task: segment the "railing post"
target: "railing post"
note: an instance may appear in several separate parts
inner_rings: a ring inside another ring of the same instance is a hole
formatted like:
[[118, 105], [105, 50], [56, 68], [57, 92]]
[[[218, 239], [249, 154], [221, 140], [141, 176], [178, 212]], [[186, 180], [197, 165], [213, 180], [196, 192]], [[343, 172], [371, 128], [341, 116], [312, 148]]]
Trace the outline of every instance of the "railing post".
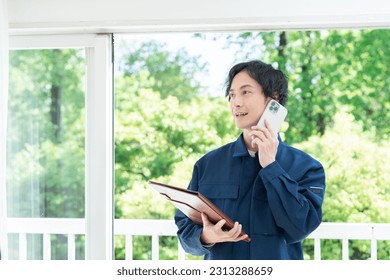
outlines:
[[51, 258], [51, 235], [47, 233], [43, 234], [43, 259], [46, 260], [50, 260]]
[[181, 260], [185, 260], [185, 252], [181, 245], [180, 241], [178, 239], [178, 259]]
[[321, 260], [321, 239], [319, 238], [315, 238], [314, 241], [314, 259], [317, 260]]
[[68, 243], [67, 241], [68, 247], [68, 260], [75, 260], [75, 253], [76, 249], [75, 240], [75, 235], [73, 234], [68, 234]]
[[157, 235], [152, 235], [152, 260], [159, 260], [159, 236]]
[[375, 239], [371, 239], [371, 260], [377, 260], [377, 240]]
[[375, 228], [373, 225], [371, 228], [371, 260], [377, 260], [377, 241], [375, 233]]
[[19, 236], [19, 260], [27, 260], [27, 238], [26, 233], [20, 233]]
[[133, 240], [132, 235], [126, 235], [125, 240], [125, 259], [128, 260], [133, 260]]
[[344, 238], [343, 240], [342, 238], [342, 259], [344, 260], [348, 260], [349, 258], [349, 240]]

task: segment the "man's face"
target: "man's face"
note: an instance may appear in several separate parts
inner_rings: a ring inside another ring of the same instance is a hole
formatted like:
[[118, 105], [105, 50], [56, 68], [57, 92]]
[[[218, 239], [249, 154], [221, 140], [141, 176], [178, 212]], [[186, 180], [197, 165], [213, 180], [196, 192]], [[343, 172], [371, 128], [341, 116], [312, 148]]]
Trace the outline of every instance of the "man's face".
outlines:
[[241, 71], [233, 78], [229, 94], [230, 100], [230, 105], [231, 111], [237, 127], [243, 129], [249, 129], [253, 126], [256, 125], [265, 108], [265, 106], [268, 100], [265, 96], [263, 92], [262, 88], [257, 82], [257, 81], [250, 77], [246, 71]]

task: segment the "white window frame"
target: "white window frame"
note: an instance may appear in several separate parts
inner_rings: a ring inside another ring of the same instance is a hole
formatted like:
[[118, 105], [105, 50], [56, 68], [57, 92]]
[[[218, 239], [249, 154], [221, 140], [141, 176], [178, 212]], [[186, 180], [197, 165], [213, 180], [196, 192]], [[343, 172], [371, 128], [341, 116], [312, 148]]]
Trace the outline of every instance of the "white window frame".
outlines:
[[7, 211], [5, 202], [6, 198], [6, 142], [5, 135], [7, 124], [8, 84], [9, 62], [8, 44], [9, 46], [8, 8], [6, 0], [0, 0], [0, 249], [1, 259], [8, 259], [8, 245], [7, 232], [6, 213]]
[[113, 206], [113, 101], [112, 62], [112, 34], [68, 34], [66, 35], [44, 35], [10, 36], [9, 49], [43, 49], [66, 48], [86, 48], [86, 85], [85, 108], [86, 112], [85, 123], [86, 134], [85, 145], [85, 217], [86, 259], [93, 260], [113, 260], [113, 221], [114, 217]]

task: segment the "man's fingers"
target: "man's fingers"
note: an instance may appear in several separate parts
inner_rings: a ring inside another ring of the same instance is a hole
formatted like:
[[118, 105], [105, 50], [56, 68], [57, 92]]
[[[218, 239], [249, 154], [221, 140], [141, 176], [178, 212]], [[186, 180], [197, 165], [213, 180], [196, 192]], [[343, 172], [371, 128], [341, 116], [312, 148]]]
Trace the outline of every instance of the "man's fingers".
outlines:
[[242, 230], [242, 225], [237, 222], [236, 222], [233, 228], [231, 229], [230, 233], [231, 233], [233, 238], [236, 239], [238, 237]]
[[[214, 224], [209, 220], [207, 215], [203, 213], [201, 213], [202, 221], [204, 226], [207, 226], [214, 225]], [[215, 225], [217, 228], [222, 228], [223, 226], [226, 222], [227, 221], [223, 219], [221, 220], [217, 223]]]
[[[235, 225], [230, 232], [232, 233], [232, 235], [230, 239], [230, 241], [235, 242], [241, 241], [247, 238], [248, 236], [248, 234], [242, 234], [242, 224], [239, 224], [237, 221]], [[234, 235], [233, 233], [234, 231]]]
[[208, 218], [206, 214], [202, 213], [201, 212], [202, 223], [203, 221], [203, 226], [209, 226], [211, 223]]
[[248, 235], [240, 236], [242, 230], [242, 225], [237, 222], [235, 222], [234, 226], [230, 230], [226, 231], [222, 229], [226, 222], [226, 220], [222, 219], [214, 225], [208, 218], [206, 214], [201, 213], [203, 224], [203, 231], [201, 237], [202, 242], [205, 244], [211, 244], [221, 242], [237, 242], [245, 239]]
[[223, 226], [226, 222], [227, 221], [223, 219], [219, 221], [215, 226], [221, 229], [222, 229]]
[[271, 135], [275, 135], [273, 130], [272, 129], [272, 128], [268, 120], [266, 118], [265, 120], [265, 125], [268, 130], [268, 133], [269, 131]]
[[236, 241], [241, 241], [248, 237], [247, 233], [246, 235], [245, 233], [244, 235], [237, 237]]
[[254, 131], [251, 132], [251, 139], [253, 140], [256, 138], [264, 139], [269, 138], [271, 138], [275, 135], [273, 131], [269, 121], [266, 119], [264, 120], [265, 128], [257, 126], [253, 126], [250, 128]]
[[229, 231], [228, 236], [229, 234], [228, 241], [235, 242], [241, 241], [248, 237], [248, 235], [247, 234], [241, 235], [242, 231], [242, 225], [237, 222], [236, 222], [233, 228]]

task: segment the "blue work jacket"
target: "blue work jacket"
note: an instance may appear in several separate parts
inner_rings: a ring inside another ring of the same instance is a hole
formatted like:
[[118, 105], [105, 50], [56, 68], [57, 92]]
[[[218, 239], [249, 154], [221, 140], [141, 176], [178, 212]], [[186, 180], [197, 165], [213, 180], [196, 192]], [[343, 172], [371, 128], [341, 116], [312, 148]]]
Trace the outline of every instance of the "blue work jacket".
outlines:
[[175, 220], [178, 230], [178, 237], [185, 251], [193, 255], [204, 255], [204, 259], [241, 259], [245, 260], [256, 259], [274, 260], [281, 259], [303, 259], [302, 240], [318, 227], [322, 220], [322, 206], [325, 190], [325, 174], [321, 163], [302, 151], [289, 146], [282, 142], [279, 136], [279, 144], [275, 162], [264, 168], [260, 166], [258, 156], [250, 157], [241, 134], [237, 140], [208, 153], [198, 160], [194, 167], [191, 181], [188, 189], [198, 191], [215, 204], [234, 221], [238, 221], [243, 226], [243, 230], [252, 238], [250, 243], [244, 241], [217, 243], [212, 246], [204, 246], [200, 240], [202, 226], [197, 225], [177, 209]]

